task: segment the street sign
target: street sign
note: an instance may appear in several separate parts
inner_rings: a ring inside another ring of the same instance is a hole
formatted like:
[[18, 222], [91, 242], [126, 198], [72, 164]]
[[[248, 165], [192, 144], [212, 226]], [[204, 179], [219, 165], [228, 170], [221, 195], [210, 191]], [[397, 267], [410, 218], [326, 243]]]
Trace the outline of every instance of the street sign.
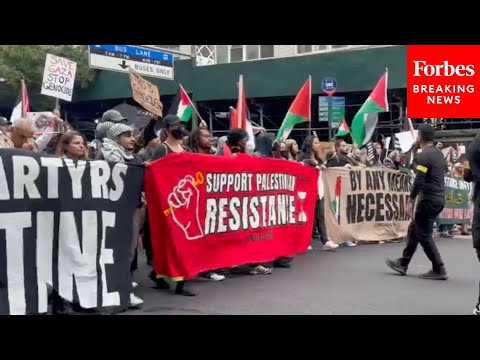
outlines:
[[322, 82], [322, 90], [326, 95], [331, 96], [336, 92], [337, 88], [337, 82], [335, 78], [329, 77], [330, 78], [325, 78]]
[[[330, 118], [331, 128], [337, 128], [341, 122], [345, 117], [345, 97], [337, 97], [323, 96], [319, 96], [319, 122], [328, 122]], [[330, 106], [329, 101], [331, 101], [331, 117], [329, 117]]]
[[174, 59], [173, 54], [131, 45], [89, 45], [89, 66], [93, 68], [128, 73], [130, 68], [143, 76], [174, 80]]

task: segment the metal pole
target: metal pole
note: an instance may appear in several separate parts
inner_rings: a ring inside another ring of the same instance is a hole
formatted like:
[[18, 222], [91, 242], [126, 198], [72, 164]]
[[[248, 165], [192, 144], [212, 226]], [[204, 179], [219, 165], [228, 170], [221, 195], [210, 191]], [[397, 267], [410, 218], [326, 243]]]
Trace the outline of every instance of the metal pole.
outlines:
[[329, 139], [330, 141], [333, 137], [332, 123], [333, 113], [332, 97], [330, 94], [328, 97], [328, 129]]
[[263, 106], [259, 106], [260, 123], [260, 125], [263, 129], [264, 128], [264, 124], [263, 111]]
[[213, 113], [211, 108], [209, 108], [209, 128], [212, 133], [213, 131]]

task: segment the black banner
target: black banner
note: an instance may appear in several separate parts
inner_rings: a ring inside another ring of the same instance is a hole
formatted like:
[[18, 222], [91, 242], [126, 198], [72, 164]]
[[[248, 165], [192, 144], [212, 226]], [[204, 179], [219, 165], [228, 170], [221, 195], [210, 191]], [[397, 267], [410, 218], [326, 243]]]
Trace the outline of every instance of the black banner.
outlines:
[[34, 314], [47, 312], [48, 287], [53, 287], [64, 299], [78, 303], [84, 308], [95, 308], [126, 307], [129, 303], [129, 295], [132, 290], [130, 270], [130, 251], [134, 233], [134, 215], [139, 202], [143, 181], [143, 168], [97, 161], [74, 161], [17, 150], [0, 150], [0, 314]]

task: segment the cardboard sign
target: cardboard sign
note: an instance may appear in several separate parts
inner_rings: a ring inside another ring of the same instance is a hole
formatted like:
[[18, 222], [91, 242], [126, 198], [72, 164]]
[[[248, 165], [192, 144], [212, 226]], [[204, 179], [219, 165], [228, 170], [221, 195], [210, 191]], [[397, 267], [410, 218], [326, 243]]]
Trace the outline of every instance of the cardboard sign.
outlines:
[[77, 64], [70, 60], [53, 55], [47, 53], [42, 85], [41, 94], [61, 99], [67, 101], [71, 101], [72, 99]]
[[146, 110], [157, 116], [163, 117], [163, 104], [161, 103], [158, 88], [154, 85], [140, 76], [138, 73], [131, 69], [130, 70], [130, 81], [132, 88], [132, 95], [134, 100], [138, 103]]

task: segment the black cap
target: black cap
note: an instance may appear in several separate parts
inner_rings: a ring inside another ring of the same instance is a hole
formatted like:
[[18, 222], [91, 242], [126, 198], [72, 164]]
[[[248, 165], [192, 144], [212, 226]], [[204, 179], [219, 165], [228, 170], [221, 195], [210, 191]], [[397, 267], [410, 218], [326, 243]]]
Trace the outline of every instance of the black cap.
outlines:
[[0, 126], [9, 125], [13, 124], [12, 123], [12, 122], [8, 120], [4, 117], [0, 117]]
[[180, 123], [181, 121], [179, 117], [175, 115], [169, 114], [170, 115], [166, 115], [162, 120], [162, 128], [166, 128], [176, 124]]

